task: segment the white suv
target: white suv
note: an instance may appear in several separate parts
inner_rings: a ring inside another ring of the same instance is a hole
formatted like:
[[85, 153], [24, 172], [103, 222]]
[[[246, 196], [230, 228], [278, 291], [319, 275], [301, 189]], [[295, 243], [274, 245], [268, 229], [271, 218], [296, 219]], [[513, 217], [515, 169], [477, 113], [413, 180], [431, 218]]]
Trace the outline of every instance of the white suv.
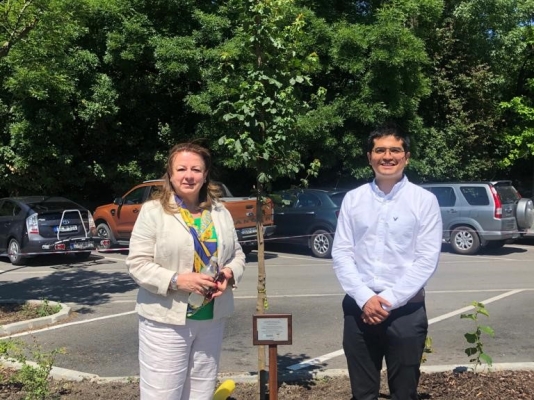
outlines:
[[461, 254], [476, 254], [482, 247], [493, 248], [501, 247], [509, 240], [518, 238], [526, 234], [527, 230], [531, 228], [534, 222], [534, 209], [532, 199], [522, 198], [511, 182], [505, 181], [426, 183], [420, 185], [435, 194], [440, 205], [444, 231], [443, 236], [444, 241], [450, 243], [454, 252]]

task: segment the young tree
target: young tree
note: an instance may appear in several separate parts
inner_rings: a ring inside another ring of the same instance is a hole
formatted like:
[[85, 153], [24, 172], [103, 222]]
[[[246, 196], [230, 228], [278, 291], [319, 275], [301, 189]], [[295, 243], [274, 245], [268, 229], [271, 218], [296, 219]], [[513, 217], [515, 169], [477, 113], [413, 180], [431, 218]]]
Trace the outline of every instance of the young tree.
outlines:
[[[215, 58], [217, 68], [206, 68], [204, 74], [206, 78], [206, 89], [203, 94], [188, 97], [189, 104], [198, 111], [206, 110], [218, 117], [212, 129], [217, 129], [221, 154], [226, 153], [225, 163], [228, 167], [253, 169], [256, 174], [255, 192], [257, 197], [258, 281], [258, 294], [256, 312], [261, 315], [268, 306], [266, 291], [266, 275], [265, 271], [262, 204], [265, 188], [278, 177], [295, 175], [304, 168], [302, 156], [306, 151], [307, 132], [299, 127], [299, 119], [311, 112], [324, 95], [325, 90], [319, 87], [314, 93], [310, 89], [309, 72], [316, 68], [317, 55], [302, 45], [306, 15], [290, 0], [252, 0], [245, 2], [229, 2], [226, 12], [230, 22], [234, 16], [236, 22], [229, 29], [233, 30], [225, 42], [206, 56]], [[260, 395], [263, 399], [265, 384], [265, 350], [261, 345], [259, 349]], [[318, 166], [318, 161], [312, 165], [311, 174]]]

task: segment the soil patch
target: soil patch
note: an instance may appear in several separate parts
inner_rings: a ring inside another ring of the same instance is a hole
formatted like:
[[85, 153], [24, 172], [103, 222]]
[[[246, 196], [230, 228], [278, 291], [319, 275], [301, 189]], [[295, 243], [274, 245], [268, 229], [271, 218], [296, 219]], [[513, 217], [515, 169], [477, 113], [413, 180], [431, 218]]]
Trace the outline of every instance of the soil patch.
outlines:
[[54, 314], [60, 311], [62, 307], [48, 304], [48, 302], [43, 302], [39, 304], [35, 303], [31, 303], [0, 303], [0, 326], [7, 324], [38, 318]]

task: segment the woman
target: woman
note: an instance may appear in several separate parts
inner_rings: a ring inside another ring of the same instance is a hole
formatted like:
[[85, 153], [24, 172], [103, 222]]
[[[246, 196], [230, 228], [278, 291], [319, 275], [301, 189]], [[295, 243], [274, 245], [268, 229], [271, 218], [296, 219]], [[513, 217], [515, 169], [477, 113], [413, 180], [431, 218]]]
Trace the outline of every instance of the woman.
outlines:
[[[195, 144], [184, 143], [174, 146], [170, 151], [163, 188], [153, 199], [144, 204], [133, 229], [128, 257], [126, 263], [130, 274], [139, 286], [136, 309], [139, 315], [139, 352], [141, 400], [159, 400], [212, 399], [216, 383], [225, 320], [234, 310], [232, 286], [241, 279], [245, 266], [245, 256], [238, 241], [231, 215], [218, 200], [217, 186], [210, 184], [211, 157], [208, 150]], [[188, 307], [188, 297], [192, 292], [206, 297], [206, 301], [198, 308]], [[217, 263], [220, 273], [217, 279], [199, 271], [211, 262]]]

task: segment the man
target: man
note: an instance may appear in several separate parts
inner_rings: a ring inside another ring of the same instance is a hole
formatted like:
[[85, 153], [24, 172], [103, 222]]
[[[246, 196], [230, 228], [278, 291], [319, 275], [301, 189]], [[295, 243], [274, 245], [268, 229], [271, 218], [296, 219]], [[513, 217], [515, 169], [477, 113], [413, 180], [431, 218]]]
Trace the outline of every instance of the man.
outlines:
[[344, 198], [339, 217], [332, 251], [334, 270], [346, 295], [343, 301], [344, 322], [343, 347], [347, 360], [353, 400], [376, 400], [379, 394], [380, 378], [383, 357], [386, 362], [391, 400], [416, 400], [421, 360], [428, 328], [424, 297], [424, 286], [437, 268], [442, 242], [442, 224], [439, 206], [435, 197], [432, 193], [409, 182], [403, 171], [409, 160], [409, 138], [405, 136], [395, 127], [385, 127], [372, 132], [368, 139], [368, 158], [375, 175], [374, 181], [351, 191]]

